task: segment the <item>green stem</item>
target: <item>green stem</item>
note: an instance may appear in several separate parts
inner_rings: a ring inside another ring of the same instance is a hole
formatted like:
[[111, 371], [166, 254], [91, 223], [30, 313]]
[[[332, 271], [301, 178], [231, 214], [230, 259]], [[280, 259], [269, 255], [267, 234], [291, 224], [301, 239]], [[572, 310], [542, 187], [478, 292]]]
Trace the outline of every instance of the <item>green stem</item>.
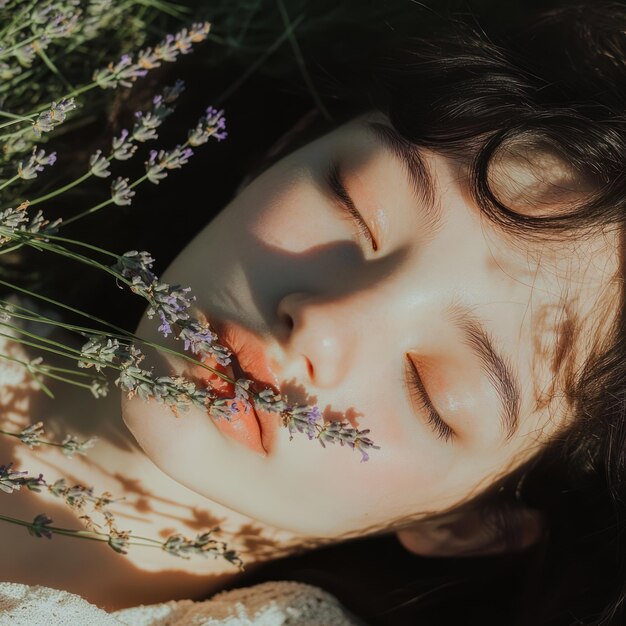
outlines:
[[[63, 447], [63, 444], [57, 443], [39, 439], [32, 440], [39, 444], [49, 445], [59, 447]], [[14, 433], [0, 429], [0, 434], [11, 436], [18, 438], [20, 438], [20, 433]]]
[[9, 283], [0, 279], [0, 284], [26, 294], [30, 296], [44, 301], [77, 314], [81, 316], [86, 317], [111, 328], [130, 337], [135, 337], [135, 335], [100, 318], [93, 316], [75, 308], [53, 299], [21, 287]]
[[9, 323], [5, 321], [0, 320], [0, 326], [2, 326], [13, 329], [21, 334], [31, 338], [39, 340], [47, 344], [63, 349], [65, 349], [78, 355], [80, 355], [81, 351], [67, 346], [59, 342], [37, 335], [26, 330], [18, 326]]
[[8, 248], [0, 248], [0, 255], [8, 253], [20, 248], [24, 245], [23, 243], [19, 243]]
[[[113, 276], [120, 281], [131, 287], [133, 284], [110, 267], [77, 253], [70, 251], [63, 247], [56, 245], [52, 245], [37, 239], [35, 244], [32, 240], [33, 238], [28, 238], [25, 242], [25, 244], [41, 250], [46, 250], [67, 258], [78, 261], [89, 266], [99, 269]], [[0, 232], [5, 229], [0, 228]]]
[[[77, 356], [66, 353], [23, 339], [4, 333], [0, 333], [0, 337], [4, 337], [18, 343], [30, 346], [44, 351], [49, 352], [78, 361], [79, 360], [96, 364], [101, 364], [98, 360]], [[107, 366], [117, 369], [121, 369], [121, 367], [111, 364], [107, 364]]]
[[0, 117], [5, 117], [16, 120], [23, 121], [30, 121], [29, 118], [24, 117], [7, 111], [0, 111]]
[[109, 199], [82, 212], [68, 219], [62, 221], [62, 225], [64, 226], [95, 212], [113, 203], [113, 199], [109, 197]]
[[16, 362], [28, 368], [32, 368], [42, 372], [42, 374], [47, 375], [43, 370], [44, 368], [59, 371], [63, 371], [68, 373], [72, 373], [81, 376], [92, 376], [88, 373], [84, 372], [79, 372], [67, 368], [63, 368], [44, 364], [40, 365], [34, 365], [27, 361], [13, 357], [7, 354], [0, 353], [0, 358]]
[[71, 379], [47, 372], [43, 372], [40, 368], [36, 368], [38, 372], [47, 377], [80, 387], [90, 390], [91, 389], [91, 385], [72, 380]]
[[[50, 526], [46, 525], [45, 529], [57, 534], [75, 537], [81, 539], [93, 540], [108, 543], [110, 535], [106, 533], [101, 533], [97, 531], [81, 531]], [[0, 514], [0, 519], [11, 523], [31, 528], [36, 528], [35, 524], [22, 520]], [[141, 537], [133, 537], [131, 538], [152, 542], [148, 544], [134, 543], [129, 542], [128, 545], [137, 545], [147, 547], [157, 547], [153, 545], [155, 543], [162, 547], [162, 542], [153, 539]]]
[[103, 335], [109, 337], [113, 337], [124, 340], [134, 337], [130, 332], [124, 335], [120, 334], [97, 330], [88, 327], [84, 327], [62, 322], [35, 313], [8, 300], [0, 299], [0, 302], [12, 307], [16, 307], [31, 312], [31, 315], [26, 315], [22, 313], [17, 313], [11, 309], [10, 316], [13, 317], [43, 323], [56, 326], [82, 334], [90, 334]]
[[16, 174], [16, 175], [9, 179], [4, 182], [5, 183], [0, 184], [0, 190], [2, 190], [9, 186], [15, 182], [20, 178], [19, 174]]
[[[67, 191], [75, 187], [89, 178], [93, 175], [91, 170], [80, 177], [62, 187], [56, 189], [45, 195], [37, 197], [33, 200], [29, 201], [29, 206], [33, 206], [50, 199]], [[63, 224], [68, 223], [64, 221]]]
[[[45, 235], [38, 235], [47, 239], [51, 239], [56, 241], [60, 241], [83, 247], [109, 256], [117, 259], [120, 255], [112, 252], [87, 243], [82, 241], [51, 234], [46, 233]], [[25, 231], [20, 231], [19, 235], [20, 234], [24, 234]]]

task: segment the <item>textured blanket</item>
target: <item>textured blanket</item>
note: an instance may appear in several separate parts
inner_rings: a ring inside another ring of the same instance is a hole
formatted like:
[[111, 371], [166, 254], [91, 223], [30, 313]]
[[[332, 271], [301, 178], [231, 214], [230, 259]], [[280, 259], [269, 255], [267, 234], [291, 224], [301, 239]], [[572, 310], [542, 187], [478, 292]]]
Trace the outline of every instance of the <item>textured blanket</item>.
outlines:
[[180, 600], [150, 605], [141, 605], [108, 613], [77, 595], [48, 587], [7, 582], [0, 582], [0, 625], [23, 626], [203, 626], [366, 626], [366, 624], [346, 610], [334, 596], [316, 586], [290, 581], [271, 581], [252, 586], [220, 592], [205, 601]]

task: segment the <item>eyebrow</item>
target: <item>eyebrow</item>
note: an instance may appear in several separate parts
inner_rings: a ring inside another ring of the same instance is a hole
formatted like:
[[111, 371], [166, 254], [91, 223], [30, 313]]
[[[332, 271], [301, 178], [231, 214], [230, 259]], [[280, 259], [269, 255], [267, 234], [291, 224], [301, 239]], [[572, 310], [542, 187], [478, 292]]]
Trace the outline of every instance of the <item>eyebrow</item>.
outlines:
[[434, 181], [420, 153], [420, 148], [404, 138], [392, 127], [382, 123], [373, 121], [363, 121], [364, 127], [378, 142], [382, 147], [398, 157], [404, 168], [409, 180], [413, 194], [417, 200], [424, 208], [430, 221], [429, 229], [433, 232], [437, 231], [442, 222], [442, 210], [436, 198]]
[[464, 342], [479, 359], [501, 402], [501, 413], [500, 417], [501, 429], [507, 442], [514, 435], [518, 428], [520, 419], [521, 389], [519, 379], [515, 374], [509, 360], [503, 355], [497, 342], [492, 339], [479, 318], [475, 316], [468, 307], [455, 302], [446, 307], [446, 314], [454, 320], [456, 326], [461, 329]]
[[[457, 328], [461, 330], [464, 344], [468, 346], [480, 361], [501, 402], [500, 425], [506, 442], [517, 432], [520, 420], [521, 390], [519, 379], [515, 374], [510, 362], [502, 353], [500, 347], [490, 336], [480, 319], [466, 306], [453, 302], [446, 309], [446, 314], [452, 318]], [[420, 155], [418, 147], [399, 135], [394, 128], [378, 122], [366, 121], [363, 126], [371, 132], [381, 145], [399, 158], [406, 172], [414, 194], [418, 200], [427, 210], [434, 230], [441, 224], [442, 214], [440, 205], [436, 202], [435, 187], [429, 171]]]

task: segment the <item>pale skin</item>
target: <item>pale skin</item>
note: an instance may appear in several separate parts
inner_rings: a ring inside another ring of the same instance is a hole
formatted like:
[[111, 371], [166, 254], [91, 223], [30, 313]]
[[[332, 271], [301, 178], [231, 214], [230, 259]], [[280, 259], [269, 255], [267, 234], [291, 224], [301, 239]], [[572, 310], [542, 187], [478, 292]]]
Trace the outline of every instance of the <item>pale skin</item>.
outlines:
[[[159, 503], [176, 502], [146, 521], [119, 506], [120, 527], [150, 537], [169, 527], [189, 536], [207, 529], [172, 517], [174, 507], [196, 508], [234, 530], [249, 523], [277, 547], [264, 554], [241, 554], [246, 563], [272, 558], [272, 550], [285, 550], [382, 531], [395, 532], [405, 547], [421, 554], [455, 553], [454, 543], [423, 518], [454, 508], [532, 456], [570, 417], [550, 363], [568, 315], [579, 319], [581, 338], [604, 337], [613, 318], [608, 312], [618, 295], [619, 241], [613, 232], [595, 232], [568, 244], [520, 244], [494, 227], [471, 201], [458, 165], [436, 153], [424, 151], [441, 218], [437, 229], [413, 192], [401, 162], [366, 131], [361, 117], [291, 153], [246, 186], [182, 251], [161, 277], [162, 281], [191, 287], [197, 309], [212, 319], [229, 320], [256, 334], [282, 390], [299, 403], [318, 404], [326, 420], [347, 420], [381, 446], [362, 464], [358, 452], [329, 443], [325, 449], [297, 432], [291, 442], [286, 429], [280, 429], [276, 450], [264, 458], [221, 434], [204, 412], [193, 408], [177, 420], [163, 404], [122, 397], [121, 418], [116, 396], [109, 402], [90, 400], [84, 392], [68, 395], [63, 403], [74, 417], [61, 418], [60, 401], [43, 405], [63, 423], [86, 416], [105, 444], [72, 467], [56, 450], [55, 478], [63, 475], [61, 465], [98, 492], [131, 493], [115, 476], [138, 477]], [[17, 552], [37, 542], [18, 579], [43, 584], [40, 564], [56, 557], [42, 553], [60, 543], [95, 562], [110, 563], [110, 586], [121, 580], [116, 559], [132, 563], [135, 586], [118, 605], [206, 595], [237, 574], [232, 566], [214, 561], [183, 561], [141, 548], [130, 557], [119, 557], [104, 545], [83, 546], [73, 539], [34, 540], [17, 528], [11, 545]], [[507, 442], [499, 432], [501, 401], [487, 373], [462, 339], [452, 314], [468, 306], [497, 343], [520, 384], [519, 428]], [[377, 251], [345, 216], [324, 185], [323, 173], [333, 158], [338, 158], [345, 187], [376, 239]], [[412, 401], [405, 385], [407, 358], [413, 362], [434, 405], [456, 436], [449, 442], [439, 438], [422, 409]], [[11, 442], [11, 458], [20, 459], [20, 469], [46, 472], [41, 455]], [[88, 585], [76, 571], [68, 571], [63, 587], [110, 603], [110, 595]], [[157, 334], [158, 322], [142, 317], [136, 334], [180, 351], [180, 343]], [[579, 367], [589, 345], [575, 344], [570, 365]], [[36, 495], [25, 494], [30, 518], [43, 510]], [[175, 565], [196, 578], [167, 575]], [[2, 499], [17, 507], [17, 494]], [[155, 575], [164, 583], [152, 585]]]

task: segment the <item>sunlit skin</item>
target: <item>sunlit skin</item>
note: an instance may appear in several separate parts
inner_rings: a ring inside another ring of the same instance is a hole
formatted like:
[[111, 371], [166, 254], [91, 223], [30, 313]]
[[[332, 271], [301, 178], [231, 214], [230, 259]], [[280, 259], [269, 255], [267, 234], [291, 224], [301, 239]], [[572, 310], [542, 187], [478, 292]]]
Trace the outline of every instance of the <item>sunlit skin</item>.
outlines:
[[[444, 156], [426, 150], [422, 153], [435, 185], [435, 197], [441, 218], [437, 229], [425, 204], [414, 194], [403, 164], [365, 129], [363, 115], [287, 155], [249, 183], [178, 255], [160, 280], [192, 287], [196, 307], [211, 319], [230, 320], [257, 334], [283, 392], [296, 402], [318, 405], [326, 420], [347, 420], [381, 446], [363, 464], [357, 451], [335, 445], [321, 446], [298, 432], [290, 442], [288, 430], [282, 427], [273, 453], [263, 458], [219, 432], [206, 414], [194, 408], [177, 419], [161, 404], [122, 397], [123, 419], [142, 448], [161, 470], [192, 490], [245, 515], [293, 532], [322, 537], [348, 537], [397, 526], [400, 520], [423, 518], [464, 502], [533, 455], [572, 415], [559, 383], [563, 368], [580, 368], [594, 338], [604, 338], [614, 317], [619, 260], [617, 234], [599, 231], [562, 243], [525, 243], [497, 229], [473, 202], [464, 181], [463, 169]], [[485, 370], [456, 327], [465, 306], [482, 323], [520, 383], [519, 428], [508, 441], [500, 430], [501, 400]], [[333, 197], [323, 178], [332, 160], [337, 159], [345, 188], [376, 240], [376, 250]], [[428, 421], [426, 410], [412, 401], [406, 383], [408, 363], [413, 362], [436, 409], [455, 434], [446, 442]], [[552, 365], [560, 335], [566, 335], [573, 318], [580, 327], [565, 363], [555, 372]], [[142, 337], [180, 350], [180, 343], [157, 334], [158, 321], [143, 317], [136, 332]]]

